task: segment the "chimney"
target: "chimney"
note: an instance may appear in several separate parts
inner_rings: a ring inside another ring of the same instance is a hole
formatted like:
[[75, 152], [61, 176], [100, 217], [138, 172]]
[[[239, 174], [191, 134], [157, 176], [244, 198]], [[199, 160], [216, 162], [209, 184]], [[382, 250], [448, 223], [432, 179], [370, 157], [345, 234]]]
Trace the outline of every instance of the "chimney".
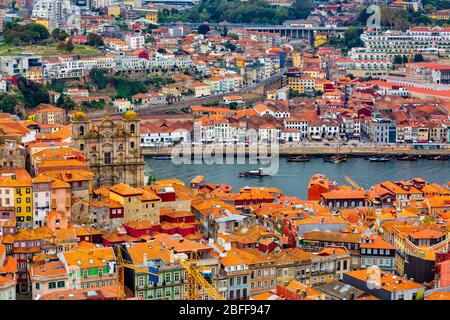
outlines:
[[147, 253], [144, 253], [143, 256], [143, 262], [144, 266], [147, 266]]
[[170, 250], [170, 262], [171, 264], [175, 263], [175, 258], [173, 250]]

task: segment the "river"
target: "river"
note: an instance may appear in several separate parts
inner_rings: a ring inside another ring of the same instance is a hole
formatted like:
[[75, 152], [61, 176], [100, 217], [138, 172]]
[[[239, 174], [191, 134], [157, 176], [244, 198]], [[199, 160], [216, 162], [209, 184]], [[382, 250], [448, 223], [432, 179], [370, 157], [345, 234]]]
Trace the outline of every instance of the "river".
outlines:
[[303, 199], [307, 199], [307, 187], [310, 177], [317, 173], [325, 174], [328, 178], [336, 180], [341, 184], [348, 184], [343, 177], [348, 176], [364, 188], [369, 188], [373, 185], [386, 180], [396, 180], [410, 179], [414, 177], [420, 177], [430, 182], [445, 184], [450, 181], [450, 161], [435, 161], [421, 158], [417, 161], [402, 161], [392, 160], [388, 162], [371, 162], [362, 158], [349, 158], [347, 162], [337, 164], [323, 162], [322, 158], [312, 158], [309, 162], [301, 163], [287, 162], [285, 158], [279, 158], [279, 169], [276, 175], [259, 178], [242, 178], [238, 176], [238, 171], [249, 170], [255, 170], [265, 165], [251, 164], [235, 164], [231, 165], [221, 164], [208, 165], [204, 164], [186, 164], [178, 165], [169, 160], [156, 160], [149, 157], [145, 157], [146, 173], [153, 176], [157, 179], [176, 178], [181, 180], [188, 184], [193, 177], [200, 175], [205, 176], [207, 183], [225, 183], [233, 186], [235, 191], [244, 186], [268, 186], [280, 188], [287, 196], [295, 196]]

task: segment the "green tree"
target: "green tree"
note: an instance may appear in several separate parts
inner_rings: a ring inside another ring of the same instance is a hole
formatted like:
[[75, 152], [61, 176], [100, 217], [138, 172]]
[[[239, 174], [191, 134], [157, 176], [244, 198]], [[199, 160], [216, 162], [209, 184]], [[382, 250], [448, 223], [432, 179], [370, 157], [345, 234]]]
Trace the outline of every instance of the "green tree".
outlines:
[[71, 110], [75, 109], [76, 105], [74, 101], [63, 93], [61, 93], [56, 102], [56, 106], [63, 108], [67, 110]]
[[405, 31], [410, 25], [409, 16], [408, 11], [398, 8], [394, 8], [387, 6], [381, 6], [381, 25], [390, 29], [401, 30]]
[[225, 44], [225, 47], [227, 50], [234, 51], [236, 50], [236, 45], [233, 43], [229, 41], [228, 40]]
[[236, 110], [238, 105], [237, 102], [232, 102], [229, 104], [229, 108], [232, 110]]
[[70, 53], [71, 52], [74, 50], [74, 46], [71, 38], [69, 38], [69, 40], [65, 45], [65, 50]]
[[227, 36], [232, 39], [235, 40], [239, 40], [239, 36], [237, 34], [233, 33], [228, 33]]
[[403, 63], [403, 59], [401, 55], [396, 55], [394, 58], [394, 59], [393, 63], [396, 64], [401, 64]]
[[22, 77], [17, 77], [17, 85], [20, 91], [24, 98], [25, 106], [27, 108], [34, 108], [41, 103], [49, 103], [49, 95], [46, 87], [39, 83], [34, 82], [26, 79]]
[[0, 110], [3, 112], [14, 114], [15, 114], [15, 109], [18, 104], [17, 98], [14, 96], [5, 93], [0, 95]]
[[57, 28], [52, 31], [51, 36], [54, 39], [60, 41], [65, 41], [67, 39], [68, 35], [66, 31], [58, 28]]
[[48, 30], [43, 26], [35, 23], [24, 25], [20, 25], [16, 23], [6, 23], [3, 35], [3, 40], [8, 44], [13, 45], [17, 45], [37, 43], [42, 41], [48, 39], [49, 35]]
[[351, 27], [345, 31], [344, 34], [344, 43], [346, 50], [349, 50], [354, 47], [359, 47], [363, 45], [362, 41], [360, 37], [363, 32], [362, 28], [355, 27]]
[[209, 25], [205, 24], [201, 24], [198, 28], [198, 33], [201, 34], [205, 35], [206, 34], [210, 31], [210, 29]]
[[414, 56], [414, 60], [412, 61], [417, 62], [423, 62], [424, 60], [424, 58], [422, 54], [415, 54]]
[[227, 37], [228, 33], [228, 29], [225, 25], [224, 28], [222, 30], [221, 34], [223, 37]]
[[112, 78], [111, 83], [114, 87], [115, 88], [117, 93], [116, 97], [118, 98], [122, 98], [130, 100], [132, 96], [138, 93], [144, 93], [148, 91], [148, 89], [142, 82], [130, 80], [122, 78]]
[[90, 74], [89, 75], [92, 80], [99, 90], [105, 89], [109, 82], [105, 75], [106, 71], [107, 70], [103, 69], [93, 68], [90, 72]]
[[436, 11], [436, 7], [431, 4], [432, 3], [428, 3], [424, 5], [424, 12], [427, 13], [431, 13], [435, 11]]
[[87, 36], [87, 40], [86, 44], [92, 46], [98, 47], [100, 46], [104, 46], [104, 42], [101, 36], [95, 33], [89, 33]]
[[65, 94], [63, 93], [61, 93], [56, 101], [56, 106], [58, 107], [62, 107], [64, 104], [65, 98]]

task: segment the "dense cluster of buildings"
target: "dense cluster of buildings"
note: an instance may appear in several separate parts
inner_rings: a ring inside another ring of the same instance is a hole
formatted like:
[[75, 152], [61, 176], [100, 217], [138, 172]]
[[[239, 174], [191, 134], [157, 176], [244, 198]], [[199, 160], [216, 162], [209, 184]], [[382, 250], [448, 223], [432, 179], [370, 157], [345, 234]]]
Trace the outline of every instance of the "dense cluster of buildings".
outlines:
[[[43, 84], [68, 83], [61, 91], [49, 90], [49, 102], [22, 111], [28, 118], [0, 112], [0, 300], [30, 299], [43, 300], [99, 300], [132, 299], [148, 300], [213, 299], [214, 295], [198, 282], [193, 284], [190, 267], [197, 269], [216, 293], [228, 300], [421, 300], [450, 299], [450, 252], [449, 247], [450, 183], [439, 184], [419, 178], [381, 181], [367, 189], [355, 185], [341, 185], [321, 174], [313, 174], [307, 187], [308, 199], [288, 196], [279, 188], [246, 186], [238, 189], [197, 176], [190, 181], [147, 177], [142, 149], [189, 144], [295, 144], [336, 142], [357, 145], [411, 145], [415, 148], [447, 148], [450, 141], [450, 63], [438, 59], [448, 55], [450, 31], [445, 27], [412, 27], [406, 31], [365, 30], [361, 37], [364, 47], [351, 49], [345, 57], [340, 50], [325, 45], [329, 35], [316, 32], [310, 42], [275, 33], [236, 28], [232, 30], [216, 29], [202, 34], [185, 25], [165, 27], [158, 26], [158, 9], [141, 4], [108, 0], [81, 1], [39, 0], [17, 4], [31, 12], [21, 23], [37, 22], [51, 31], [65, 29], [74, 45], [88, 44], [88, 34], [97, 33], [105, 43], [95, 53], [42, 56], [32, 52], [0, 56], [0, 92], [15, 94], [18, 76]], [[307, 19], [285, 22], [290, 28], [338, 26], [355, 22], [354, 4], [335, 1], [317, 5]], [[148, 84], [148, 91], [113, 99], [109, 91], [86, 85], [93, 69], [101, 69], [112, 76], [161, 80]], [[421, 53], [428, 60], [398, 64], [394, 57]], [[114, 114], [80, 109], [90, 102], [100, 102]], [[145, 114], [176, 103], [183, 112]], [[0, 25], [23, 14], [0, 10]], [[292, 7], [292, 0], [268, 0], [271, 6]], [[417, 2], [389, 4], [417, 10]], [[70, 98], [78, 108], [69, 111], [63, 99]], [[438, 11], [432, 18], [437, 19], [449, 13]]]
[[[319, 174], [312, 177], [308, 187], [308, 200], [287, 196], [280, 189], [268, 187], [249, 187], [233, 190], [232, 186], [207, 182], [205, 177], [196, 177], [188, 184], [176, 179], [144, 181], [142, 157], [139, 140], [140, 120], [135, 112], [129, 110], [119, 119], [102, 118], [91, 121], [81, 111], [74, 112], [70, 125], [57, 124], [61, 109], [49, 106], [37, 107], [34, 120], [20, 121], [5, 114], [0, 119], [1, 138], [14, 153], [4, 153], [0, 173], [0, 298], [5, 299], [27, 296], [33, 299], [87, 299], [86, 294], [95, 294], [96, 299], [117, 299], [120, 288], [118, 250], [136, 269], [125, 268], [126, 297], [141, 299], [188, 299], [187, 270], [178, 260], [196, 256], [196, 263], [207, 269], [211, 285], [226, 299], [272, 299], [313, 300], [336, 299], [428, 299], [446, 294], [448, 254], [448, 221], [450, 188], [418, 178], [399, 181], [384, 181], [366, 190], [338, 184]], [[191, 111], [204, 118], [212, 109], [197, 107]], [[140, 270], [150, 268], [158, 275], [149, 277]], [[206, 291], [199, 291], [198, 299], [211, 299]], [[158, 119], [141, 124], [154, 129]], [[35, 129], [53, 126], [54, 130], [43, 133]], [[179, 121], [165, 122], [165, 127], [178, 126]], [[228, 109], [213, 110], [228, 113]]]

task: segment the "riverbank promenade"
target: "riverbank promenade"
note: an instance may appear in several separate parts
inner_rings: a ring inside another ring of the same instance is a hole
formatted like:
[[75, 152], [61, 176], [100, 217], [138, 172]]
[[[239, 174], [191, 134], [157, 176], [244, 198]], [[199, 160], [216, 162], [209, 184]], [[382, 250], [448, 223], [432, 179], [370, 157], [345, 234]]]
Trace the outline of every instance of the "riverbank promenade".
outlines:
[[[370, 144], [348, 145], [338, 145], [310, 144], [306, 145], [292, 144], [282, 144], [275, 147], [268, 145], [262, 145], [259, 147], [252, 147], [239, 145], [235, 146], [206, 145], [186, 146], [180, 146], [176, 147], [182, 152], [201, 153], [211, 153], [211, 149], [217, 152], [223, 150], [223, 153], [232, 154], [247, 154], [262, 153], [261, 150], [277, 150], [280, 155], [331, 155], [340, 154], [360, 156], [377, 155], [421, 155], [425, 156], [436, 155], [450, 155], [450, 145], [440, 145], [440, 149], [425, 149], [426, 145], [421, 148], [415, 148], [411, 145], [403, 145], [379, 146]], [[142, 148], [143, 155], [170, 155], [173, 151], [173, 147], [157, 147], [153, 148]]]

